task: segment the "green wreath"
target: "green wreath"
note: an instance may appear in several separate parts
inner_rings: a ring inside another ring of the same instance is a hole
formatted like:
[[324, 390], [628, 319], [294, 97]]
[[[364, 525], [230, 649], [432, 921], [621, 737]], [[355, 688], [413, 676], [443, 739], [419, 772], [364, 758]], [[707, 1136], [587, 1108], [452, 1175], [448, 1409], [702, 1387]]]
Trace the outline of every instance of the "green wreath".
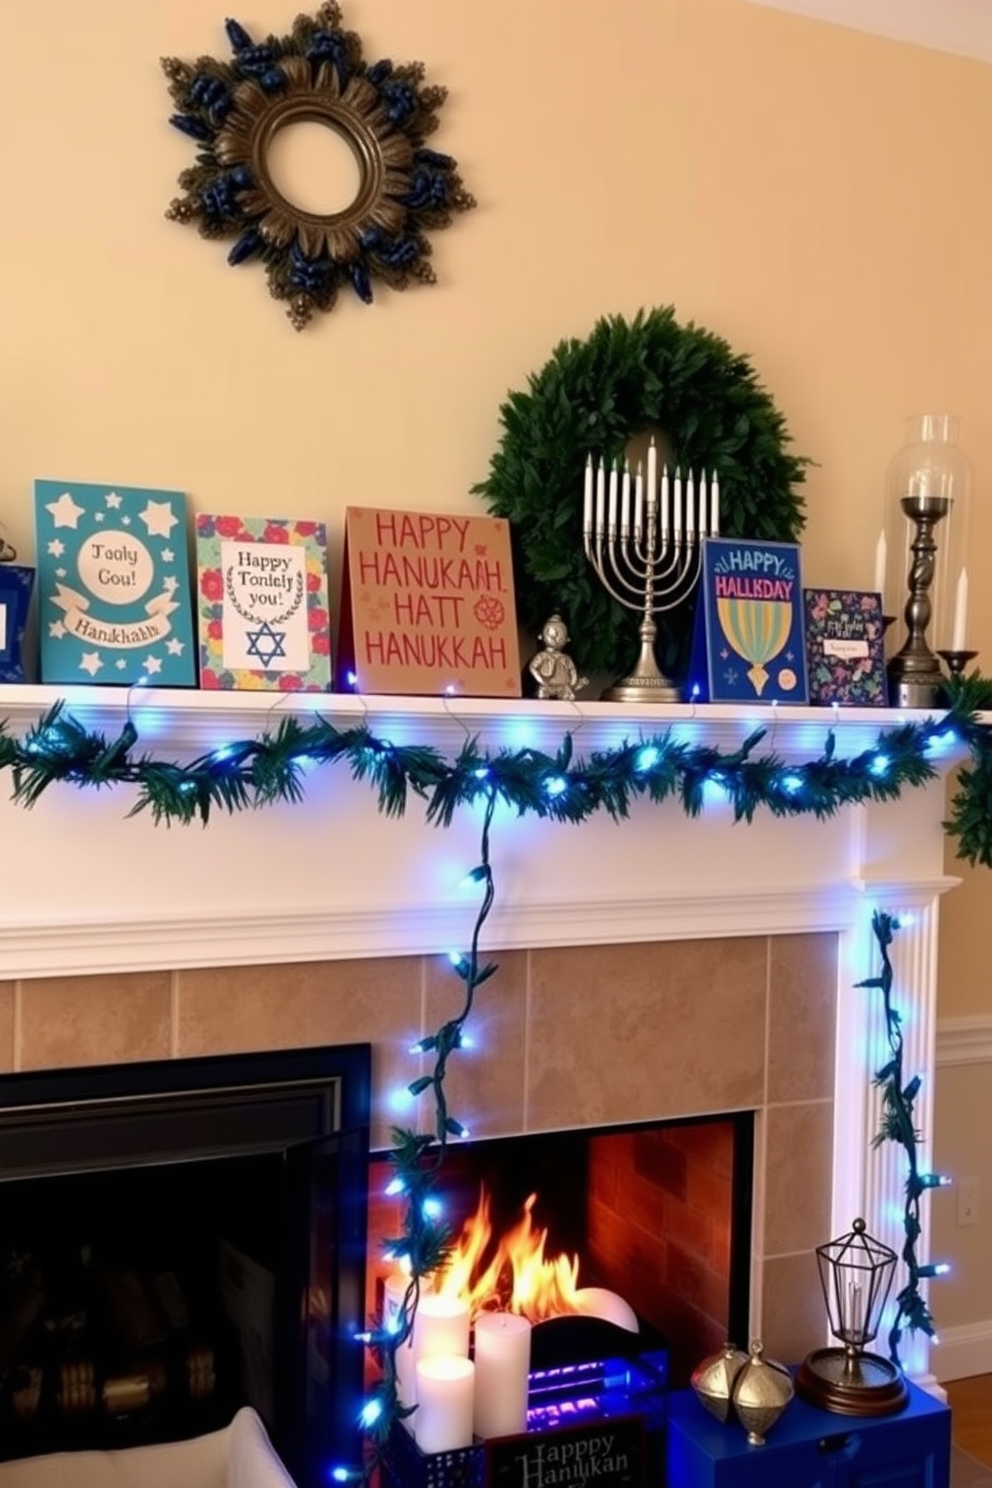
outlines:
[[[472, 489], [487, 498], [491, 513], [510, 519], [518, 618], [534, 636], [555, 610], [566, 619], [575, 656], [584, 671], [620, 674], [636, 655], [638, 617], [616, 603], [599, 583], [584, 555], [582, 536], [583, 473], [587, 457], [622, 458], [629, 440], [650, 426], [659, 426], [669, 437], [673, 460], [685, 468], [715, 472], [720, 481], [722, 534], [771, 541], [796, 541], [804, 524], [804, 501], [794, 488], [803, 482], [808, 461], [785, 451], [789, 438], [783, 417], [756, 378], [747, 358], [735, 353], [723, 339], [691, 323], [681, 327], [671, 306], [638, 313], [631, 323], [619, 316], [600, 319], [587, 341], [562, 341], [541, 371], [530, 377], [528, 392], [513, 392], [499, 410], [503, 433], [487, 478]], [[663, 666], [679, 675], [686, 663], [693, 607], [690, 603], [659, 617], [658, 656]]]

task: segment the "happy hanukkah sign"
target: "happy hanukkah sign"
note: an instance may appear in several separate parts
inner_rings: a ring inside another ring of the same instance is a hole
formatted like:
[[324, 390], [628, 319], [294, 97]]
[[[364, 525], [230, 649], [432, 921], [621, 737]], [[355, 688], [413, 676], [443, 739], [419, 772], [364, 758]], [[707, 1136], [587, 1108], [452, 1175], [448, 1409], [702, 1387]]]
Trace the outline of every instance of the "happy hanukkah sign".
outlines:
[[694, 696], [712, 702], [783, 702], [802, 704], [808, 701], [800, 549], [798, 544], [768, 543], [710, 537], [702, 542], [702, 569], [690, 674]]

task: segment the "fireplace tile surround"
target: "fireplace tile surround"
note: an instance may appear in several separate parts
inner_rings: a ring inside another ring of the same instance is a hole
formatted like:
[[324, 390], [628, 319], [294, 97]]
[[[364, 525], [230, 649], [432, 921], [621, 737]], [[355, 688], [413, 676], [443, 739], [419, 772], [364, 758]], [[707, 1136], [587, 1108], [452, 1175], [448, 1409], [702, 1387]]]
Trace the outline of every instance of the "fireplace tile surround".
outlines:
[[[901, 1243], [902, 1153], [870, 1146], [878, 1121], [870, 1079], [885, 1045], [880, 1003], [854, 988], [878, 964], [869, 926], [874, 906], [913, 920], [893, 948], [908, 1063], [925, 1077], [917, 1108], [921, 1130], [931, 1130], [939, 899], [957, 882], [944, 872], [944, 773], [955, 765], [953, 748], [935, 759], [939, 777], [893, 802], [845, 808], [829, 819], [757, 817], [738, 826], [717, 793], [691, 822], [674, 803], [636, 806], [621, 829], [601, 813], [576, 829], [498, 813], [492, 840], [498, 893], [482, 944], [501, 970], [480, 992], [475, 1049], [452, 1063], [451, 1104], [479, 1136], [746, 1106], [758, 1113], [751, 1323], [780, 1356], [793, 1357], [825, 1337], [810, 1249], [860, 1214], [889, 1245]], [[460, 811], [447, 832], [427, 824], [416, 800], [400, 822], [381, 815], [368, 788], [333, 770], [307, 772], [305, 806], [279, 806], [173, 831], [127, 816], [128, 794], [53, 789], [29, 812], [0, 799], [0, 834], [17, 873], [8, 874], [0, 922], [0, 1068], [20, 1069], [365, 1040], [374, 1045], [376, 1143], [387, 1143], [390, 1123], [417, 1119], [391, 1102], [418, 1070], [408, 1046], [454, 1010], [462, 990], [441, 952], [464, 946], [474, 910], [459, 882], [478, 854], [478, 812]], [[897, 711], [664, 706], [640, 711], [611, 705], [306, 696], [273, 702], [241, 694], [145, 693], [139, 700], [119, 689], [80, 688], [64, 699], [81, 721], [115, 735], [127, 715], [156, 752], [179, 759], [274, 726], [273, 711], [326, 714], [340, 724], [364, 723], [394, 742], [431, 744], [451, 759], [471, 734], [485, 747], [557, 749], [567, 731], [581, 753], [670, 729], [675, 739], [737, 749], [760, 722], [779, 761], [808, 760], [833, 735], [839, 758], [875, 746], [879, 730], [904, 721]], [[0, 718], [27, 729], [57, 699], [50, 688], [0, 688]], [[915, 1339], [905, 1362], [915, 1379], [930, 1381], [927, 1341]]]
[[[833, 1115], [836, 936], [827, 934], [495, 952], [500, 971], [480, 993], [472, 1048], [451, 1062], [450, 1105], [479, 1137], [750, 1109], [757, 1111], [754, 1286], [763, 1295], [762, 1332], [768, 1349], [792, 1360], [820, 1341], [822, 1325], [811, 1249], [829, 1232]], [[418, 1108], [397, 1114], [390, 1100], [417, 1072], [408, 1047], [452, 1012], [462, 989], [441, 957], [416, 957], [38, 979], [0, 985], [0, 1070], [23, 1070], [365, 1041], [373, 1044], [374, 1146], [387, 1147], [392, 1122], [417, 1120]]]

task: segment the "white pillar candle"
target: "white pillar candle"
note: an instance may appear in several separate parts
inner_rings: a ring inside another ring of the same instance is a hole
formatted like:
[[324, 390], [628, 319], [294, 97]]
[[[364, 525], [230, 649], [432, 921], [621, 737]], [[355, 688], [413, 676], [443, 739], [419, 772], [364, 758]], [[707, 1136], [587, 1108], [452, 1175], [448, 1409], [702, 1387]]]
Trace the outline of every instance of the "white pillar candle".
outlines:
[[591, 533], [593, 508], [594, 473], [591, 453], [587, 459], [584, 477], [583, 528], [584, 533]]
[[416, 1438], [419, 1449], [427, 1455], [463, 1449], [472, 1445], [473, 1426], [474, 1379], [475, 1365], [466, 1357], [437, 1356], [419, 1360], [417, 1366], [418, 1407], [416, 1425]]
[[[395, 1350], [396, 1385], [399, 1402], [405, 1407], [416, 1405], [415, 1357], [412, 1332]], [[402, 1273], [397, 1272], [387, 1278], [384, 1284], [383, 1319], [388, 1331], [396, 1333], [401, 1331], [403, 1305], [410, 1278]], [[414, 1417], [403, 1418], [412, 1431]]]
[[968, 577], [966, 568], [962, 568], [958, 579], [955, 598], [951, 650], [957, 652], [964, 651], [966, 647], [968, 597]]
[[875, 554], [874, 591], [884, 596], [887, 564], [887, 548], [886, 537], [884, 529], [878, 535]]
[[474, 1416], [475, 1433], [483, 1439], [520, 1433], [526, 1431], [531, 1339], [531, 1323], [525, 1318], [513, 1313], [491, 1312], [479, 1314], [475, 1326], [475, 1355], [476, 1377]]
[[432, 1293], [421, 1296], [414, 1322], [414, 1355], [417, 1362], [428, 1358], [442, 1356], [468, 1356], [470, 1313], [469, 1304], [457, 1298]]

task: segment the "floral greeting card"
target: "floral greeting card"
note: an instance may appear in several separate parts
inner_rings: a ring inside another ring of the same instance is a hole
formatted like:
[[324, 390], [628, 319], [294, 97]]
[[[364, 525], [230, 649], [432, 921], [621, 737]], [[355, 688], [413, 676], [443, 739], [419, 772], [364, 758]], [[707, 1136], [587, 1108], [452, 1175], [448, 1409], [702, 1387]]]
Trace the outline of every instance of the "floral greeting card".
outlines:
[[325, 527], [321, 522], [294, 519], [200, 515], [196, 519], [201, 687], [205, 689], [329, 691], [331, 666]]
[[887, 706], [887, 682], [884, 655], [884, 630], [881, 595], [873, 592], [808, 589], [804, 591], [810, 699], [812, 703], [857, 706]]

